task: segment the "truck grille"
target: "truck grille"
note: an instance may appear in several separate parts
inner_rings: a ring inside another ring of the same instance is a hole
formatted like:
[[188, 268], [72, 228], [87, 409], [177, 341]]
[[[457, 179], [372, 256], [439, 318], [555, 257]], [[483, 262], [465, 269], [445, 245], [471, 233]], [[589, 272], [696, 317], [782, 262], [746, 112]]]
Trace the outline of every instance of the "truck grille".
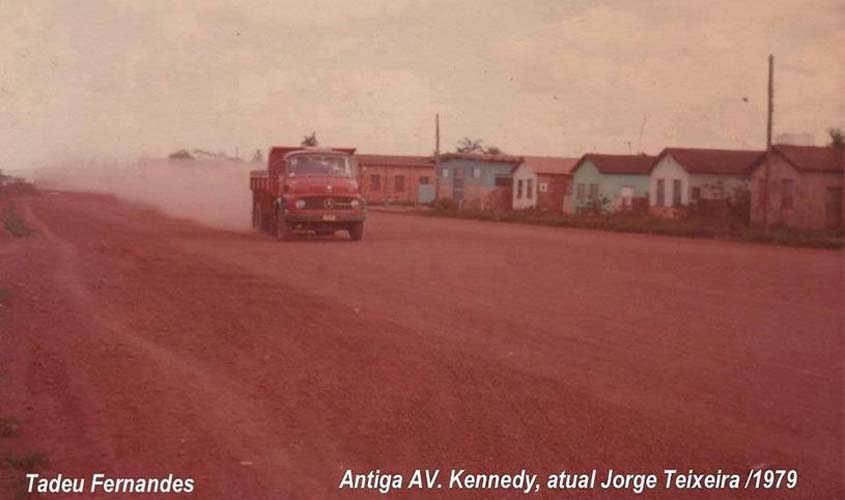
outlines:
[[303, 199], [306, 201], [305, 209], [314, 209], [329, 210], [338, 209], [343, 210], [351, 208], [351, 202], [354, 198], [348, 197], [315, 196], [317, 197], [308, 197]]

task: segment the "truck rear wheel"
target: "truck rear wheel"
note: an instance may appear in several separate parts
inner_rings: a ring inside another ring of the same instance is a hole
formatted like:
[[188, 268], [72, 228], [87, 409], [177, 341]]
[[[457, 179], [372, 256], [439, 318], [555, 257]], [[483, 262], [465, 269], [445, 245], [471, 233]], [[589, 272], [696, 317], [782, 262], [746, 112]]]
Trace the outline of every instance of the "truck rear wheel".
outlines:
[[293, 239], [293, 226], [285, 221], [280, 216], [276, 221], [276, 235], [278, 240], [283, 241], [289, 241]]
[[252, 214], [252, 225], [253, 229], [260, 229], [261, 225], [261, 221], [262, 215], [261, 217], [260, 203], [256, 202], [253, 207]]
[[350, 225], [348, 230], [350, 237], [351, 241], [359, 241], [363, 238], [364, 222], [355, 222]]

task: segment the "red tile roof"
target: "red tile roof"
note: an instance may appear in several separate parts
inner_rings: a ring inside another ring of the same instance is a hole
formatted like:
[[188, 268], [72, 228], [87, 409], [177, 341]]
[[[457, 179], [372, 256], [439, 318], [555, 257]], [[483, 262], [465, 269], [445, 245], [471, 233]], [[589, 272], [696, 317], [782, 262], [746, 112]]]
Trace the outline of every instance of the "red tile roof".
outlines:
[[654, 166], [667, 155], [671, 155], [680, 166], [689, 173], [700, 174], [713, 174], [742, 175], [749, 174], [752, 168], [765, 153], [764, 151], [709, 149], [677, 148], [665, 148], [655, 161]]
[[577, 158], [556, 157], [546, 156], [523, 156], [523, 163], [529, 167], [537, 174], [558, 175], [570, 175], [573, 168], [578, 162]]
[[572, 174], [583, 164], [589, 160], [602, 174], [621, 175], [648, 175], [657, 157], [643, 154], [635, 155], [620, 155], [598, 154], [589, 153], [584, 155], [572, 169]]
[[438, 160], [462, 159], [489, 162], [496, 162], [518, 164], [522, 162], [523, 158], [522, 156], [518, 156], [498, 154], [470, 153], [447, 153], [439, 155]]
[[[809, 146], [777, 145], [773, 145], [773, 152], [781, 156], [796, 169], [800, 171], [828, 172], [839, 173], [845, 171], [845, 150], [841, 148], [837, 148], [830, 146], [825, 147]], [[760, 165], [764, 162], [760, 161]]]
[[430, 168], [434, 166], [434, 161], [433, 157], [427, 156], [390, 155], [371, 154], [356, 154], [359, 165], [372, 166], [391, 166], [414, 167], [426, 167]]

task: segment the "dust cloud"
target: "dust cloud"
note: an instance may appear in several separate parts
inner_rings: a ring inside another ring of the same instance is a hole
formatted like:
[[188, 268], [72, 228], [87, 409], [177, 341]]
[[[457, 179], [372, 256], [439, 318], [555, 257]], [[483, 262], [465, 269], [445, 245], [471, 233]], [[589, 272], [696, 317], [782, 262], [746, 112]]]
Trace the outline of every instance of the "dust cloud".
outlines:
[[191, 220], [213, 227], [234, 230], [247, 230], [250, 225], [251, 195], [248, 182], [249, 171], [264, 168], [260, 163], [235, 161], [183, 160], [155, 160], [128, 161], [88, 160], [45, 166], [33, 172], [32, 177], [40, 189], [113, 194], [122, 199], [155, 208], [168, 215]]

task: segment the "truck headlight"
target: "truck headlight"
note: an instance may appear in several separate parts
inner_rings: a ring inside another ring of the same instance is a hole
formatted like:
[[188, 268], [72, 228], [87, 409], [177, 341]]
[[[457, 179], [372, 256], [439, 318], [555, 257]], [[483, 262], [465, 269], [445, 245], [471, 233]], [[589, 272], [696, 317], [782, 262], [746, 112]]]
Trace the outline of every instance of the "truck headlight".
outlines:
[[297, 199], [294, 204], [295, 208], [300, 209], [301, 209], [305, 208], [306, 204], [305, 200], [303, 199]]
[[356, 199], [352, 199], [354, 200], [351, 200], [350, 205], [351, 208], [356, 209], [360, 207], [360, 201]]

